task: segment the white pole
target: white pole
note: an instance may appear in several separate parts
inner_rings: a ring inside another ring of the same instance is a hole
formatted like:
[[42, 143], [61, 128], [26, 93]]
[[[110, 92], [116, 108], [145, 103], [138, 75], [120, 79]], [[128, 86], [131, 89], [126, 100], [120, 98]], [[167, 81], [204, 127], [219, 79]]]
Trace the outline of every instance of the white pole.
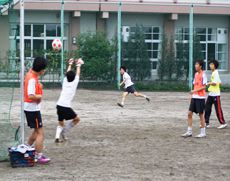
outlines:
[[20, 0], [20, 58], [21, 66], [20, 83], [20, 87], [21, 105], [21, 112], [20, 121], [21, 139], [21, 144], [24, 144], [24, 126], [24, 0]]

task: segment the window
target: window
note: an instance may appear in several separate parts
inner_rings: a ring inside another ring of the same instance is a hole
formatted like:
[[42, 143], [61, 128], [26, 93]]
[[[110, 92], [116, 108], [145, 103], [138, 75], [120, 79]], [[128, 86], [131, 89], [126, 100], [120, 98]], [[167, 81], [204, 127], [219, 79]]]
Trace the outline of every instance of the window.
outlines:
[[[152, 67], [150, 67], [154, 70], [157, 69], [157, 63], [159, 58], [160, 44], [161, 35], [161, 31], [159, 27], [158, 27], [147, 26], [143, 27], [145, 38], [145, 42], [147, 46], [147, 49], [148, 55], [150, 59]], [[136, 27], [130, 27], [129, 29], [129, 33], [132, 35], [136, 31]], [[125, 51], [126, 44], [127, 43], [123, 43], [123, 48]], [[124, 51], [124, 57], [126, 57], [127, 52]]]
[[[24, 32], [25, 38], [25, 57], [30, 58], [37, 56], [40, 51], [44, 50], [52, 50], [52, 42], [55, 37], [59, 37], [59, 39], [61, 35], [61, 31], [60, 24], [26, 24], [25, 27], [25, 34]], [[14, 40], [16, 36], [16, 51], [20, 49], [19, 40], [20, 40], [19, 33], [19, 29], [20, 31], [19, 25], [11, 25], [10, 28], [10, 40]], [[66, 25], [63, 27], [65, 28], [64, 33], [65, 31], [64, 41], [64, 45], [66, 45], [68, 30], [68, 26]], [[15, 41], [12, 41], [12, 43], [15, 42]], [[19, 56], [18, 53], [17, 56]]]
[[[216, 38], [218, 37], [218, 33], [221, 34], [221, 30], [219, 29], [225, 29], [223, 28], [212, 28], [208, 27], [206, 28], [194, 28], [194, 34], [195, 36], [196, 34], [199, 39], [201, 47], [201, 53], [206, 65], [209, 60], [213, 59], [217, 59], [220, 63], [220, 69], [225, 70], [227, 69], [227, 42], [226, 37]], [[188, 51], [189, 35], [189, 34], [187, 30], [189, 29], [181, 27], [177, 27], [179, 28], [176, 28], [176, 38], [175, 42], [177, 43], [182, 42]], [[181, 52], [177, 52], [177, 57], [179, 56], [180, 57], [181, 56]], [[187, 52], [185, 58], [189, 59], [188, 58], [188, 54]], [[210, 66], [206, 66], [206, 70], [208, 70]], [[227, 35], [227, 30], [225, 30], [225, 35]]]

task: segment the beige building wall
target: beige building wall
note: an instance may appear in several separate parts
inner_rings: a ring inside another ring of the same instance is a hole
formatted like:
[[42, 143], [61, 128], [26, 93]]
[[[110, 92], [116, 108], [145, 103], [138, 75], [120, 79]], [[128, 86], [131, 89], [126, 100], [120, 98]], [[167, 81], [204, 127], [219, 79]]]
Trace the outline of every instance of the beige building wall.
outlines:
[[68, 36], [69, 42], [69, 49], [72, 50], [76, 50], [77, 48], [76, 44], [73, 44], [73, 38], [74, 38], [78, 39], [77, 38], [80, 33], [80, 17], [71, 17], [70, 19], [69, 30], [70, 34], [69, 32], [69, 38]]
[[9, 29], [8, 16], [0, 16], [0, 33], [1, 31], [0, 36], [0, 58], [1, 62], [7, 61], [6, 59], [7, 53], [9, 49]]

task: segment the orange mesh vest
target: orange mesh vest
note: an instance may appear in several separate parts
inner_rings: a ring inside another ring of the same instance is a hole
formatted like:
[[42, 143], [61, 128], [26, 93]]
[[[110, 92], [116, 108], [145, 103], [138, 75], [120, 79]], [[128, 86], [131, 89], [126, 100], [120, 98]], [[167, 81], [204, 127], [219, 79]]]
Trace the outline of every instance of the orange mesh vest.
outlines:
[[[204, 74], [202, 70], [200, 73], [196, 73], [195, 75], [194, 84], [194, 90], [196, 90], [202, 88], [204, 86], [203, 83], [203, 74]], [[204, 97], [206, 93], [206, 91], [205, 90], [202, 90], [198, 92], [193, 93], [202, 97]]]
[[26, 75], [25, 77], [24, 84], [24, 102], [35, 102], [29, 99], [28, 90], [28, 84], [30, 79], [34, 79], [35, 81], [35, 94], [38, 95], [42, 95], [43, 93], [42, 88], [42, 84], [40, 84], [38, 79], [38, 75], [34, 74], [33, 73], [31, 69]]

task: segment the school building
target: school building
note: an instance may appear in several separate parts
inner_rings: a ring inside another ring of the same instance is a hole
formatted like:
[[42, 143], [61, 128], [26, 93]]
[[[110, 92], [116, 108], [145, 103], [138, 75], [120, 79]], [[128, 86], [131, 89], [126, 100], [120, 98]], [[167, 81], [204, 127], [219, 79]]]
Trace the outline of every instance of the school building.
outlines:
[[[161, 36], [163, 33], [169, 36], [174, 36], [176, 41], [180, 39], [184, 43], [188, 43], [189, 37], [189, 20], [190, 4], [194, 3], [194, 28], [197, 35], [199, 36], [202, 47], [202, 52], [206, 62], [214, 58], [220, 61], [220, 71], [222, 75], [223, 82], [230, 84], [230, 0], [122, 0], [122, 33], [123, 41], [127, 41], [130, 34], [134, 29], [136, 25], [141, 25], [145, 28], [146, 41], [148, 48], [148, 53], [151, 61], [152, 79], [156, 78], [157, 63], [160, 57], [160, 50]], [[68, 2], [68, 0], [64, 4], [65, 9], [64, 18], [65, 27], [64, 48], [67, 50], [76, 49], [76, 40], [80, 33], [91, 32], [104, 32], [109, 39], [113, 39], [117, 34], [117, 13], [119, 0], [73, 0]], [[57, 0], [35, 0], [25, 1], [25, 47], [27, 59], [33, 58], [33, 50], [50, 49], [52, 40], [56, 37], [60, 37], [60, 15], [61, 1]], [[19, 14], [19, 3], [15, 5], [16, 13], [5, 12], [0, 18], [0, 57], [3, 57], [5, 51], [10, 50], [19, 49]], [[106, 2], [117, 2], [117, 4], [109, 4]], [[100, 4], [95, 2], [102, 2]]]

